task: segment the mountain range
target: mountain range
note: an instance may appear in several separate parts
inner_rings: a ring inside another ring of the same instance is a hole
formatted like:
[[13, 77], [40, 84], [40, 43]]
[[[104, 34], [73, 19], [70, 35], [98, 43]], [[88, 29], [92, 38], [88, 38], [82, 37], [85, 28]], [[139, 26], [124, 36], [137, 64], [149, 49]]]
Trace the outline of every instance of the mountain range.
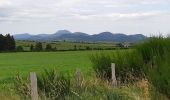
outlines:
[[60, 41], [64, 40], [69, 41], [86, 41], [95, 42], [104, 41], [121, 42], [139, 42], [145, 40], [147, 37], [141, 34], [128, 35], [121, 33], [102, 32], [102, 33], [91, 35], [81, 32], [75, 32], [73, 33], [67, 30], [60, 30], [55, 33], [53, 34], [44, 34], [32, 35], [28, 33], [20, 34], [13, 35], [15, 36], [13, 37], [17, 40], [23, 40], [40, 41]]

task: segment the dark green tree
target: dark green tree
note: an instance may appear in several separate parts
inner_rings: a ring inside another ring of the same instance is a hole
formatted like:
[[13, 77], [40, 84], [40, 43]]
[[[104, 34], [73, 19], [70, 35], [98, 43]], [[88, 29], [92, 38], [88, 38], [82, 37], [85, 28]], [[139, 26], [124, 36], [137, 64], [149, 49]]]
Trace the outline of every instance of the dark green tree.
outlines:
[[32, 45], [31, 43], [30, 50], [31, 51], [35, 50], [34, 49], [33, 43]]
[[24, 51], [23, 47], [21, 46], [17, 46], [16, 49], [19, 53], [20, 52]]
[[77, 50], [77, 46], [75, 44], [74, 46], [74, 50]]
[[5, 37], [5, 48], [3, 48], [7, 51], [14, 51], [15, 49], [15, 41], [12, 35], [11, 37], [10, 34], [7, 34]]
[[4, 51], [5, 47], [5, 38], [1, 33], [0, 35], [0, 51]]
[[0, 51], [15, 51], [15, 41], [13, 37], [14, 36], [12, 36], [9, 34], [8, 34], [4, 36], [1, 34], [0, 35]]
[[47, 51], [51, 51], [52, 50], [52, 46], [49, 44], [47, 44], [45, 50]]
[[36, 43], [35, 47], [35, 51], [42, 51], [43, 49], [42, 44], [43, 43], [40, 42]]

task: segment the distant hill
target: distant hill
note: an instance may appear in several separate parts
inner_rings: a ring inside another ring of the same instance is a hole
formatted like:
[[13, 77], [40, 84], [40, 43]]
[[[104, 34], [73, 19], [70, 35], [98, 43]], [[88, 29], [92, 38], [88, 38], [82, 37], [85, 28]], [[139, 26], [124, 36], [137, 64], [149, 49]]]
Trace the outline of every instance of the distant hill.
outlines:
[[72, 41], [89, 41], [94, 42], [101, 41], [105, 41], [122, 42], [139, 42], [145, 40], [147, 37], [141, 34], [128, 35], [121, 33], [102, 32], [102, 33], [91, 35], [85, 33], [79, 32], [77, 32], [73, 33], [67, 30], [60, 30], [55, 33], [53, 34], [46, 34], [32, 35], [27, 33], [14, 35], [14, 38], [17, 40], [26, 40], [43, 41], [59, 41], [63, 40]]

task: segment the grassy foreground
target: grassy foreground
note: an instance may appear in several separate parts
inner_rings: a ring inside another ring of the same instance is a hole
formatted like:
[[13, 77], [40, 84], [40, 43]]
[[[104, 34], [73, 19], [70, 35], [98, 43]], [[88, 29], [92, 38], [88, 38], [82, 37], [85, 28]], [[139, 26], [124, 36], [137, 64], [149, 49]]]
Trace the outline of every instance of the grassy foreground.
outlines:
[[8, 53], [0, 53], [0, 97], [4, 99], [5, 100], [9, 100], [13, 99], [18, 100], [19, 97], [16, 95], [13, 89], [14, 78], [19, 72], [23, 77], [27, 77], [29, 76], [29, 72], [34, 71], [39, 74], [41, 72], [45, 70], [43, 69], [51, 69], [55, 68], [58, 72], [68, 72], [74, 74], [77, 68], [80, 68], [83, 73], [90, 76], [92, 69], [90, 66], [91, 64], [90, 65], [89, 55], [90, 55], [94, 52], [92, 51], [71, 51], [69, 52], [28, 52]]
[[[34, 52], [14, 53], [0, 53], [0, 95], [1, 99], [6, 100], [17, 100], [21, 98], [15, 93], [14, 89], [14, 85], [12, 85], [14, 82], [15, 77], [18, 72], [24, 77], [28, 77], [29, 73], [29, 72], [34, 71], [38, 73], [40, 75], [44, 70], [44, 68], [48, 69], [52, 69], [55, 68], [57, 72], [69, 72], [71, 76], [72, 75], [75, 75], [76, 68], [80, 68], [83, 73], [84, 78], [88, 78], [92, 77], [94, 73], [92, 67], [89, 57], [90, 55], [95, 53], [99, 53], [101, 51], [71, 51], [67, 52]], [[111, 87], [104, 81], [98, 81], [98, 79], [94, 79], [90, 80], [87, 80], [83, 81], [84, 85], [80, 88], [72, 88], [80, 90], [81, 88], [83, 92], [80, 97], [90, 98], [93, 100], [94, 95], [91, 94], [94, 93], [97, 97], [96, 99], [106, 100], [104, 99], [100, 99], [102, 98], [113, 93], [113, 95], [120, 96], [120, 97], [124, 96], [124, 94], [131, 98], [133, 100], [137, 100], [135, 99], [142, 100], [150, 100], [150, 86], [147, 81], [140, 80], [140, 81], [134, 84], [129, 85], [125, 86], [121, 86], [116, 88]], [[107, 53], [116, 52], [114, 51], [103, 51], [101, 52]], [[153, 92], [153, 93], [160, 97], [160, 94], [154, 91]], [[96, 90], [94, 91], [89, 91], [92, 87]], [[89, 88], [88, 91], [86, 91], [86, 87]], [[165, 98], [164, 98], [160, 100], [165, 100]], [[106, 99], [109, 100], [111, 99]], [[120, 99], [123, 100], [125, 99]]]

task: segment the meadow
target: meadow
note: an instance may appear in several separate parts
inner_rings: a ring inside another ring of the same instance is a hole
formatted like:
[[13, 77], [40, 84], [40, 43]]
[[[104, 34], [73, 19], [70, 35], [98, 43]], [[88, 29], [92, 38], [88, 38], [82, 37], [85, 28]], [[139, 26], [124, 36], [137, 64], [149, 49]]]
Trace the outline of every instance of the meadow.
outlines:
[[[161, 38], [153, 38], [143, 43], [138, 45], [134, 48], [128, 49], [111, 50], [99, 51], [95, 50], [85, 51], [75, 51], [41, 52], [26, 52], [4, 53], [0, 53], [0, 97], [4, 97], [6, 99], [11, 98], [9, 99], [15, 98], [16, 100], [21, 97], [24, 96], [23, 98], [30, 98], [30, 86], [29, 73], [33, 71], [37, 73], [38, 79], [38, 84], [40, 95], [39, 93], [40, 98], [64, 98], [70, 100], [77, 98], [77, 100], [83, 98], [107, 100], [124, 100], [128, 99], [133, 100], [139, 99], [140, 100], [168, 100], [169, 94], [169, 77], [169, 43], [170, 43], [169, 39], [165, 39], [160, 37]], [[116, 75], [118, 86], [114, 87], [111, 83], [111, 63], [116, 63]], [[77, 84], [75, 74], [77, 67], [81, 70], [83, 78], [81, 85]], [[68, 77], [63, 75], [68, 73], [70, 74]], [[49, 72], [44, 70], [48, 68]], [[16, 75], [19, 73], [19, 76]], [[62, 74], [59, 72], [63, 72]], [[44, 73], [44, 75], [41, 74]]]
[[[78, 50], [109, 50], [113, 49], [120, 48], [118, 44], [119, 43], [111, 42], [79, 42], [63, 41], [55, 41], [51, 42], [41, 42], [43, 46], [44, 49], [48, 43], [49, 44], [53, 47], [51, 48], [56, 48], [56, 50], [61, 51], [72, 51], [70, 50], [74, 51], [73, 50], [75, 51], [75, 49]], [[16, 46], [22, 46], [24, 49], [24, 51], [30, 51], [30, 46], [33, 45], [35, 46], [36, 42], [34, 41], [16, 41]]]
[[74, 73], [78, 67], [79, 68], [86, 74], [89, 75], [89, 71], [90, 73], [92, 70], [91, 64], [89, 59], [89, 55], [93, 54], [95, 52], [99, 52], [97, 51], [69, 51], [67, 52], [31, 52], [5, 53], [0, 53], [0, 80], [4, 80], [15, 76], [17, 73], [21, 73], [23, 75], [29, 75], [29, 72], [34, 71], [38, 73], [45, 69], [52, 69], [54, 68], [60, 72], [62, 71], [65, 72]]

